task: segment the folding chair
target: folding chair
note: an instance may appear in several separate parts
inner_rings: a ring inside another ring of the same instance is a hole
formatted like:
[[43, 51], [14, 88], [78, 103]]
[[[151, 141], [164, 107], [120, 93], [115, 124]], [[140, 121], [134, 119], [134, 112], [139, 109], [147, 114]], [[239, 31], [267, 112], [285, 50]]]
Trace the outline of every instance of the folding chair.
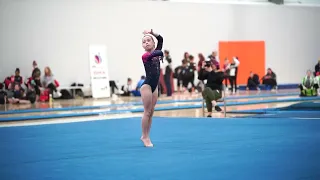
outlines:
[[[223, 102], [224, 116], [225, 118], [226, 116], [226, 91], [225, 93], [226, 89], [225, 85], [222, 85], [222, 98], [217, 100], [217, 102]], [[205, 101], [206, 100], [202, 99], [202, 109], [203, 117], [205, 117]]]

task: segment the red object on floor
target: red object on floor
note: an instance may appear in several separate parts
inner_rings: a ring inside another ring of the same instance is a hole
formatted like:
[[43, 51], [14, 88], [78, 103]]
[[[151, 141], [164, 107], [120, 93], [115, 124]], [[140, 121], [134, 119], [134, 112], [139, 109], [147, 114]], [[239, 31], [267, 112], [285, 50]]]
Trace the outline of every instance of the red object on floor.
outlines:
[[40, 95], [39, 100], [42, 102], [48, 101], [49, 99], [49, 90], [47, 89], [43, 91], [42, 91]]

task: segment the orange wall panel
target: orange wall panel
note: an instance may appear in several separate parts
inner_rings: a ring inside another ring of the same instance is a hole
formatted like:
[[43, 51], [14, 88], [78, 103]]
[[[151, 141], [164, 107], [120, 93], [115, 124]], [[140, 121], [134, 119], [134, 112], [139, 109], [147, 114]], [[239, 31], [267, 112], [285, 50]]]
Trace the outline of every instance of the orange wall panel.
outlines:
[[263, 41], [220, 41], [219, 44], [219, 55], [221, 67], [223, 67], [225, 57], [226, 58], [228, 58], [232, 63], [232, 57], [236, 56], [239, 58], [240, 64], [238, 70], [237, 84], [239, 85], [243, 84], [247, 84], [247, 80], [251, 71], [259, 75], [260, 79], [265, 73], [265, 42]]

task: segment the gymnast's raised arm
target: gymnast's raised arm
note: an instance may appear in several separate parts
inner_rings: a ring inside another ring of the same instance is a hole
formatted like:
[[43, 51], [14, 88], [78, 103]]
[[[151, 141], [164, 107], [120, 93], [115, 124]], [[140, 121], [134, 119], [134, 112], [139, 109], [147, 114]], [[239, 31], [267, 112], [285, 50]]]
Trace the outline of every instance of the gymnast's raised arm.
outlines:
[[157, 46], [155, 50], [162, 50], [163, 44], [163, 38], [160, 34], [154, 33], [151, 29], [151, 33], [156, 37], [157, 41], [158, 41]]

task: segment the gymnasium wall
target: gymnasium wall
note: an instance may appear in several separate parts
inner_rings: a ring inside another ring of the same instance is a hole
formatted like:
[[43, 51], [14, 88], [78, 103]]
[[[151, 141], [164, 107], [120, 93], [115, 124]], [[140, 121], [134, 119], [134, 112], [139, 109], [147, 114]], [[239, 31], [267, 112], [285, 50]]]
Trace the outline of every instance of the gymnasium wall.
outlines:
[[175, 67], [181, 63], [183, 53], [187, 51], [195, 55], [199, 52], [208, 55], [214, 49], [218, 50], [219, 41], [265, 41], [266, 67], [272, 67], [277, 74], [279, 83], [290, 83], [299, 82], [308, 68], [313, 68], [320, 54], [320, 8], [267, 5], [194, 4], [189, 3], [139, 2], [105, 1], [73, 0], [42, 1], [38, 0], [25, 0], [23, 1], [1, 1], [0, 12], [0, 78], [13, 73], [16, 67], [20, 67], [23, 76], [31, 75], [31, 68], [32, 60], [37, 60], [40, 67], [50, 66], [62, 85], [68, 85], [72, 82], [79, 81], [86, 85], [90, 85], [88, 53], [88, 44], [106, 44], [110, 68], [110, 78], [124, 83], [129, 76], [137, 80], [144, 72], [141, 57], [143, 50], [141, 46], [141, 32], [147, 28], [153, 28], [161, 33], [164, 37], [165, 48], [170, 50], [172, 55]]

